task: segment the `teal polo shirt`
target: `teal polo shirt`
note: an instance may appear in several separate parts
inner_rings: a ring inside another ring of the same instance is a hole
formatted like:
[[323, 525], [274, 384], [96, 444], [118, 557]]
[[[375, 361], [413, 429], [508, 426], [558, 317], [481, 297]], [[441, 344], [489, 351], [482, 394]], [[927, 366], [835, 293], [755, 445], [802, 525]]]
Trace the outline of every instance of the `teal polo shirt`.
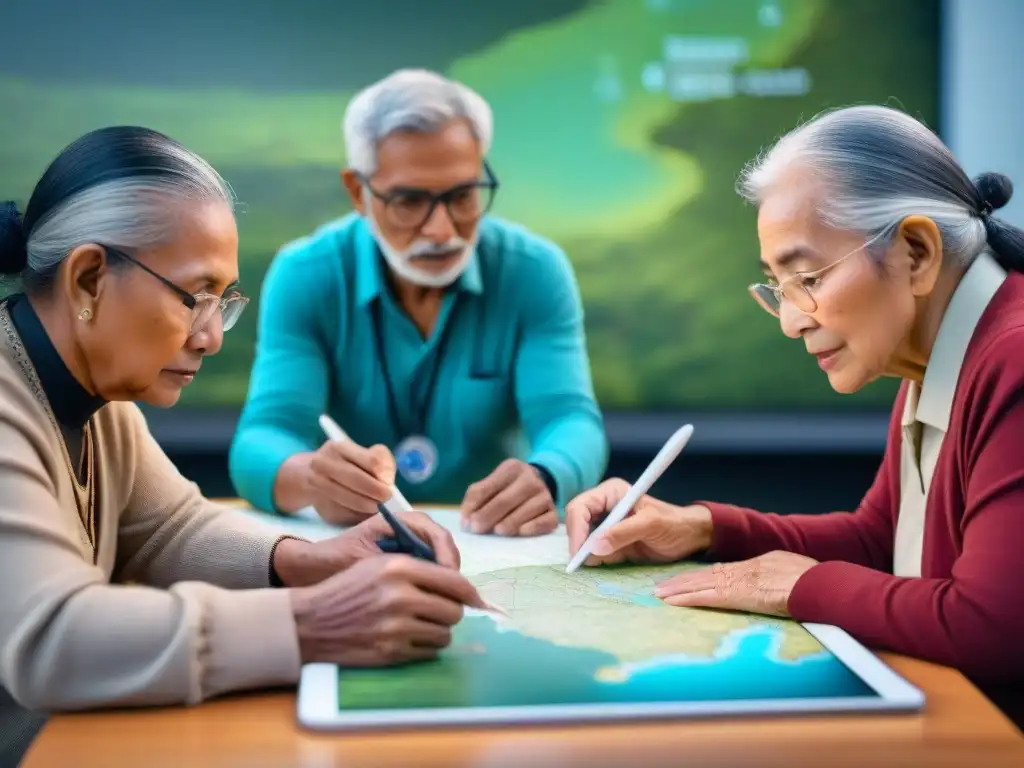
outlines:
[[[490, 474], [504, 459], [515, 456], [545, 469], [553, 480], [560, 510], [574, 496], [600, 482], [609, 454], [601, 415], [594, 396], [584, 334], [582, 303], [571, 265], [561, 248], [517, 225], [488, 216], [481, 222], [478, 244], [467, 269], [445, 294], [440, 315], [429, 338], [424, 339], [392, 295], [385, 278], [386, 265], [362, 217], [353, 213], [285, 246], [272, 261], [261, 290], [256, 351], [247, 397], [229, 456], [230, 473], [238, 494], [257, 508], [273, 512], [272, 489], [280, 465], [293, 454], [316, 450], [325, 440], [317, 420], [326, 411], [358, 444], [386, 444], [392, 451], [419, 426], [437, 449], [436, 471], [425, 481], [413, 483], [400, 476], [397, 486], [412, 503], [460, 503], [468, 486]], [[435, 379], [429, 403], [426, 397], [431, 379]]]

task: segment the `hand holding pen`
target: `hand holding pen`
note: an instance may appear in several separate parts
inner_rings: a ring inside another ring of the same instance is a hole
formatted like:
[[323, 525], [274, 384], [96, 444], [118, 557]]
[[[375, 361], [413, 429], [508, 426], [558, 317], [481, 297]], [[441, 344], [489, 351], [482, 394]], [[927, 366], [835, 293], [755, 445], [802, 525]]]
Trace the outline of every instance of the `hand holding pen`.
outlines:
[[[389, 489], [389, 497], [378, 506], [381, 521], [387, 525], [387, 535], [375, 517], [357, 527], [365, 530], [365, 546], [383, 553], [403, 554], [418, 560], [443, 565], [454, 561], [454, 569], [459, 567], [458, 552], [450, 533], [426, 515], [415, 511], [398, 488], [392, 484]], [[320, 426], [330, 441], [338, 443], [349, 442], [349, 438], [342, 428], [325, 413], [319, 420]], [[476, 594], [477, 601], [465, 605], [495, 614], [508, 616], [504, 610], [483, 600]]]
[[[400, 517], [404, 513], [413, 513], [413, 508], [394, 484], [394, 469], [392, 464], [386, 486], [378, 493], [379, 500], [374, 507], [388, 524], [390, 531], [389, 535], [377, 542], [378, 547], [385, 552], [408, 554], [414, 557], [437, 562], [437, 558], [431, 547], [424, 542], [412, 531], [404, 525]], [[323, 413], [318, 421], [328, 440], [328, 444], [338, 446], [340, 451], [354, 445], [342, 428], [327, 415]]]
[[451, 642], [452, 627], [462, 619], [466, 607], [486, 610], [488, 606], [473, 585], [458, 571], [427, 560], [404, 556], [379, 556], [368, 557], [315, 585], [289, 590], [302, 663], [325, 662], [354, 667], [388, 665], [433, 658]]
[[[584, 564], [615, 563], [627, 561], [638, 562], [669, 562], [696, 551], [702, 539], [697, 535], [698, 526], [679, 525], [665, 524], [664, 505], [645, 495], [687, 445], [694, 431], [693, 426], [688, 424], [675, 431], [633, 486], [619, 479], [606, 481], [596, 488], [573, 499], [566, 508], [566, 523], [570, 541], [571, 559], [566, 571], [572, 573]], [[687, 550], [684, 542], [692, 542], [692, 549]], [[642, 517], [638, 516], [642, 508], [647, 513]]]
[[[475, 587], [458, 570], [458, 552], [451, 534], [426, 515], [413, 511], [398, 489], [390, 487], [377, 514], [331, 540], [312, 545], [343, 547], [356, 560], [346, 568], [309, 585], [291, 589], [290, 596], [302, 663], [325, 662], [352, 667], [392, 665], [433, 658], [451, 642], [452, 627], [461, 620], [467, 607], [492, 613], [501, 611], [484, 600]], [[342, 444], [349, 442], [343, 430], [326, 415], [319, 420], [331, 443]], [[385, 551], [405, 556], [384, 557]]]
[[412, 544], [396, 537], [394, 528], [383, 516], [377, 515], [332, 537], [313, 542], [290, 538], [282, 539], [274, 550], [273, 565], [276, 576], [283, 585], [289, 587], [301, 587], [313, 585], [339, 572], [347, 570], [363, 560], [387, 554], [404, 554], [446, 568], [458, 571], [461, 565], [459, 552], [451, 533], [423, 512], [402, 513], [398, 521], [401, 529], [418, 543]]
[[377, 514], [379, 505], [391, 496], [396, 474], [395, 458], [385, 445], [362, 446], [351, 440], [335, 438], [333, 431], [324, 443], [310, 456], [304, 473], [318, 512], [326, 522], [336, 525], [354, 525]]

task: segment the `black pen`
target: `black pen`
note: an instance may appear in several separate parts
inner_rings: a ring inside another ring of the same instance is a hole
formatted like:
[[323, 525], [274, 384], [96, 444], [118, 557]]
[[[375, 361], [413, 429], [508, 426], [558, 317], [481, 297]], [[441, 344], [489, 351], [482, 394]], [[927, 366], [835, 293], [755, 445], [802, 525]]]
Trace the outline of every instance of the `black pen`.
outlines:
[[378, 539], [377, 543], [379, 548], [386, 553], [398, 553], [437, 563], [436, 555], [430, 546], [421, 539], [413, 532], [395, 515], [383, 505], [378, 505], [378, 510], [394, 531], [394, 536]]

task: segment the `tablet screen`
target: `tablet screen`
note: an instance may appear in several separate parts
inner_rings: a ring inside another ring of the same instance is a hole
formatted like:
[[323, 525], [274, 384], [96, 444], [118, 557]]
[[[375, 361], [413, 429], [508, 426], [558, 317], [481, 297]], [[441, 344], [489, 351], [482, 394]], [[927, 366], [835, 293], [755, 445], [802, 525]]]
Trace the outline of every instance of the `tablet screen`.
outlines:
[[497, 621], [488, 615], [468, 615], [455, 627], [451, 644], [437, 660], [384, 669], [339, 669], [338, 704], [340, 711], [422, 708], [426, 709], [756, 700], [879, 698], [879, 694], [797, 622], [725, 611], [670, 607], [652, 595], [656, 584], [687, 566], [584, 568], [570, 575], [560, 566], [522, 566], [481, 574], [473, 578], [485, 598], [507, 609], [511, 618]]

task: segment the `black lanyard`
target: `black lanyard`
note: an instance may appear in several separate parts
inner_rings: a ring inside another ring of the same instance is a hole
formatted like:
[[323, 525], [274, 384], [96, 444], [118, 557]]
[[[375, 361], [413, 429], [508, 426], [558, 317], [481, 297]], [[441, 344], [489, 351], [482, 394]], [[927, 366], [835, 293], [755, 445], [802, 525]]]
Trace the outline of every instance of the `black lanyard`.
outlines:
[[373, 303], [371, 312], [374, 328], [375, 345], [381, 372], [385, 382], [389, 418], [393, 429], [399, 442], [412, 435], [426, 436], [426, 429], [438, 377], [446, 346], [454, 320], [458, 296], [449, 313], [432, 354], [433, 358], [424, 398], [418, 403], [414, 403], [413, 412], [414, 423], [409, 431], [405, 429], [399, 418], [395, 394], [388, 367], [383, 334], [382, 297], [378, 297]]

